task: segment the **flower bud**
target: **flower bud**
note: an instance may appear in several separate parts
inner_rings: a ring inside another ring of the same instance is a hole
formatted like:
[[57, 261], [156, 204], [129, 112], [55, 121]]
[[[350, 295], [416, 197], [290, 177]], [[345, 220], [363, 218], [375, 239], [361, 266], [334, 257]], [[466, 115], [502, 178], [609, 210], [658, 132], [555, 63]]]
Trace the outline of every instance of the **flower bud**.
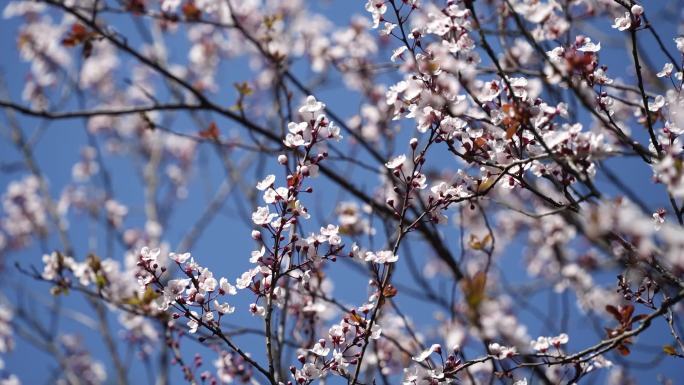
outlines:
[[287, 164], [288, 159], [286, 155], [282, 154], [280, 154], [277, 159], [279, 164], [283, 165]]
[[409, 143], [410, 143], [411, 148], [414, 150], [417, 148], [418, 143], [418, 139], [416, 138], [412, 138]]
[[256, 230], [253, 230], [251, 234], [252, 239], [257, 240], [261, 240], [262, 236], [260, 231]]
[[638, 16], [642, 15], [644, 11], [643, 7], [637, 4], [634, 4], [631, 8], [631, 13], [636, 16]]

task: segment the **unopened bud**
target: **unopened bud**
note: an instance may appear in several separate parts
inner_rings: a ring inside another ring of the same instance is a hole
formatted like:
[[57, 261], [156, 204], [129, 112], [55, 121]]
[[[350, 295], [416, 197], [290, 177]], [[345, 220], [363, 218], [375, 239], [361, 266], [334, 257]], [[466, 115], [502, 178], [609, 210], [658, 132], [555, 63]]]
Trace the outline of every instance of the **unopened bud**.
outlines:
[[418, 139], [416, 138], [412, 138], [409, 143], [410, 143], [411, 148], [414, 150], [417, 148], [418, 144]]
[[287, 164], [288, 159], [286, 155], [282, 154], [280, 155], [279, 155], [277, 159], [280, 164], [283, 165]]

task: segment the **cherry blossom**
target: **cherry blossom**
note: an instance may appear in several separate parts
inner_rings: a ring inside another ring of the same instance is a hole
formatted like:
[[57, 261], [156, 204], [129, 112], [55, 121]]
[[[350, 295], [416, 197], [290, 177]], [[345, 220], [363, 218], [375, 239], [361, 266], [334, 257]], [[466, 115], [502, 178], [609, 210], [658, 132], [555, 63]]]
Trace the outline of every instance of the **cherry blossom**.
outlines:
[[261, 225], [265, 225], [271, 223], [274, 219], [278, 217], [278, 213], [270, 213], [268, 205], [263, 207], [259, 207], [252, 215], [252, 220], [254, 224]]
[[673, 64], [668, 62], [669, 63], [665, 63], [661, 71], [656, 74], [657, 77], [667, 77], [671, 76], [672, 73], [674, 68]]
[[503, 346], [497, 343], [493, 343], [488, 346], [488, 348], [499, 360], [513, 357], [517, 354], [516, 347], [511, 347]]
[[299, 110], [300, 113], [314, 113], [314, 114], [324, 109], [325, 108], [325, 104], [321, 102], [316, 100], [317, 99], [313, 96], [309, 95], [306, 99], [306, 102]]
[[684, 53], [684, 37], [678, 37], [674, 39], [677, 48], [680, 52]]
[[400, 168], [406, 161], [406, 156], [402, 154], [395, 157], [389, 160], [385, 165], [387, 168], [392, 169]]
[[[614, 368], [604, 375], [608, 383], [629, 383], [631, 375], [667, 371], [684, 355], [679, 332], [684, 269], [684, 202], [682, 60], [684, 37], [664, 35], [664, 4], [642, 4], [600, 0], [565, 3], [548, 0], [462, 1], [369, 0], [349, 7], [300, 1], [133, 0], [100, 2], [8, 2], [3, 11], [17, 48], [7, 52], [9, 81], [0, 102], [7, 116], [8, 157], [0, 166], [7, 180], [0, 215], [0, 270], [15, 280], [0, 295], [0, 355], [21, 354], [16, 344], [33, 344], [56, 358], [53, 382], [128, 383], [133, 373], [149, 371], [152, 382], [287, 384], [337, 383], [467, 384], [500, 382], [527, 385], [529, 377], [544, 383], [603, 381], [599, 369]], [[603, 355], [649, 354], [641, 349], [645, 332], [666, 358], [645, 369], [632, 365], [633, 357], [609, 362]], [[79, 338], [84, 326], [101, 336], [109, 358], [106, 368]], [[606, 334], [592, 337], [577, 328], [589, 320]], [[17, 383], [20, 379], [0, 363], [0, 383]], [[549, 336], [537, 333], [557, 329], [560, 315], [574, 320]], [[130, 15], [134, 30], [121, 23]], [[553, 306], [562, 298], [562, 314]]]
[[620, 31], [624, 31], [628, 29], [632, 26], [631, 16], [629, 12], [625, 12], [624, 16], [615, 18], [615, 21], [612, 27], [617, 29]]
[[419, 355], [417, 357], [413, 357], [413, 360], [417, 362], [422, 362], [424, 361], [435, 352], [440, 353], [441, 353], [441, 346], [438, 344], [434, 344], [430, 346], [430, 348], [424, 351]]
[[393, 253], [392, 251], [388, 250], [381, 250], [383, 251], [371, 252], [367, 252], [364, 259], [368, 262], [383, 264], [388, 263], [394, 263], [398, 261], [398, 256]]

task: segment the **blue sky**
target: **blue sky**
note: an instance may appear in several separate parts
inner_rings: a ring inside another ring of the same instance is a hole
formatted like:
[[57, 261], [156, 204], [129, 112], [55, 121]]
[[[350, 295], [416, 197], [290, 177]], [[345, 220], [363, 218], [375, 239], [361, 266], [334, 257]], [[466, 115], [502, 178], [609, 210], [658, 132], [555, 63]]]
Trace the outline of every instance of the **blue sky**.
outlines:
[[[249, 238], [250, 228], [239, 219], [236, 200], [230, 199], [193, 248], [193, 255], [218, 275], [234, 278], [250, 267], [248, 260], [253, 244]], [[71, 178], [71, 168], [78, 159], [81, 146], [87, 142], [83, 120], [56, 121], [40, 131], [42, 121], [19, 116], [19, 121], [27, 136], [42, 132], [34, 151], [38, 163], [49, 181], [53, 196], [58, 196]], [[209, 145], [201, 145], [199, 159], [206, 159], [206, 168], [196, 171], [189, 198], [176, 206], [164, 239], [176, 246], [187, 229], [200, 215], [207, 201], [222, 180], [223, 172], [215, 153]], [[543, 310], [556, 309], [559, 313], [548, 314], [560, 324], [553, 330], [548, 330], [528, 311], [520, 311], [521, 321], [527, 325], [529, 336], [550, 335], [559, 331], [562, 322], [567, 323], [571, 340], [568, 350], [578, 350], [596, 342], [597, 330], [578, 314], [574, 296], [569, 293], [566, 299], [571, 312], [562, 312], [563, 297], [544, 291], [529, 296], [527, 300]], [[39, 266], [42, 250], [37, 244], [29, 248], [5, 256], [5, 271], [0, 286], [11, 302], [28, 304], [41, 321], [47, 324], [50, 318], [48, 285], [31, 281], [16, 272], [13, 263]], [[114, 194], [118, 200], [129, 205], [131, 213], [126, 225], [142, 225], [144, 218], [142, 210], [143, 196], [139, 177], [130, 172], [133, 160], [123, 157], [107, 157], [107, 164], [113, 178]], [[7, 370], [19, 375], [24, 384], [43, 384], [48, 380], [50, 371], [56, 367], [54, 360], [18, 338], [16, 351], [5, 358]], [[19, 61], [16, 54], [15, 41], [18, 19], [0, 22], [0, 52], [5, 52], [0, 68], [12, 99], [19, 102], [27, 70], [26, 63]], [[613, 171], [624, 178], [654, 209], [665, 205], [663, 189], [649, 182], [651, 171], [636, 159], [608, 162]], [[335, 284], [335, 294], [345, 302], [358, 305], [366, 299], [365, 278], [344, 262], [338, 262], [329, 272]], [[610, 69], [630, 80], [631, 62], [625, 60], [623, 36], [611, 30], [609, 21], [605, 20], [598, 30], [616, 38], [612, 43], [602, 41], [602, 60]], [[358, 97], [339, 86], [339, 79], [334, 79], [316, 95], [341, 116], [348, 117], [358, 109]], [[308, 230], [317, 230], [319, 217], [329, 220], [337, 195], [337, 188], [319, 178], [314, 186], [321, 193], [307, 202], [314, 211]], [[319, 10], [338, 25], [347, 24], [352, 14], [364, 14], [363, 1], [312, 1], [312, 8]], [[88, 328], [64, 315], [59, 322], [64, 332], [80, 334], [95, 356], [111, 369], [111, 363], [96, 331]], [[664, 320], [657, 320], [652, 330], [641, 335], [639, 342], [648, 348], [642, 352], [637, 349], [630, 359], [645, 361], [670, 340]], [[499, 262], [511, 283], [518, 284], [529, 282], [521, 256], [523, 252], [521, 243], [515, 243]], [[216, 98], [231, 96], [233, 82], [247, 79], [251, 76], [243, 64], [232, 62], [222, 67], [217, 83], [227, 85]], [[416, 324], [435, 325], [431, 322], [435, 307], [406, 295], [396, 299], [414, 318]], [[82, 217], [72, 215], [69, 219], [71, 236], [78, 254], [84, 255], [88, 250], [89, 222]], [[671, 357], [655, 369], [643, 368], [636, 377], [646, 384], [654, 383], [658, 372], [677, 380], [682, 368]], [[6, 116], [0, 117], [2, 132], [0, 140], [0, 162], [7, 163], [22, 159], [6, 137]], [[252, 325], [259, 322], [244, 311], [253, 298], [243, 292], [235, 299], [238, 309], [230, 323]], [[244, 178], [257, 182], [264, 174], [280, 172], [274, 155], [260, 167], [252, 167]], [[63, 305], [92, 317], [94, 313], [80, 295], [72, 294], [63, 299]], [[209, 349], [200, 348], [189, 340], [183, 349], [188, 360], [197, 349], [205, 356], [205, 369], [213, 370], [212, 362], [215, 356]], [[259, 337], [238, 337], [237, 342], [258, 357], [262, 357], [263, 343]], [[185, 41], [178, 32], [177, 37], [170, 39], [171, 55], [182, 63], [186, 54]], [[129, 377], [132, 383], [148, 383], [143, 366], [136, 363]], [[453, 250], [458, 250], [458, 228], [451, 226], [442, 231]], [[369, 187], [376, 183], [375, 177], [357, 173], [350, 175], [360, 186]], [[398, 283], [412, 284], [407, 266], [400, 264], [395, 278]], [[651, 61], [660, 69], [665, 60], [649, 41], [648, 46]], [[4, 192], [7, 183], [23, 176], [23, 172], [0, 174], [0, 186]], [[398, 151], [405, 149], [407, 139], [414, 133], [408, 125], [396, 142]], [[656, 25], [663, 36], [675, 36], [676, 25], [664, 22]], [[219, 120], [222, 129], [244, 135], [233, 123]], [[422, 245], [414, 239], [410, 245], [417, 256], [424, 252]], [[615, 274], [611, 272], [596, 281], [603, 283], [613, 283]], [[174, 384], [182, 383], [179, 369], [171, 368]], [[439, 165], [451, 159], [435, 159], [433, 168], [439, 171]], [[119, 328], [114, 316], [109, 322], [116, 335]], [[124, 19], [119, 30], [128, 31], [131, 24]], [[179, 127], [188, 126], [191, 121], [180, 119], [175, 123]], [[433, 331], [429, 325], [422, 333], [429, 336]], [[131, 58], [122, 56], [123, 63], [130, 64]], [[606, 182], [599, 180], [600, 185], [611, 191]], [[596, 383], [602, 383], [603, 374], [599, 374]], [[303, 78], [308, 74], [296, 67]], [[588, 122], [587, 116], [580, 116], [583, 122]], [[117, 246], [117, 256], [124, 252]], [[18, 285], [22, 285], [22, 291], [14, 290]], [[118, 350], [126, 351], [122, 343]], [[598, 320], [599, 326], [606, 321]]]

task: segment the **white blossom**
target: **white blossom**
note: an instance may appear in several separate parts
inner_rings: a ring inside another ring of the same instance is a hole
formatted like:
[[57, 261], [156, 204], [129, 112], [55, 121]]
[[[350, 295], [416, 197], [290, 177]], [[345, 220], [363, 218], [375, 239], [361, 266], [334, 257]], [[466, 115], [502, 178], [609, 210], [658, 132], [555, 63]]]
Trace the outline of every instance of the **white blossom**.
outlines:
[[624, 31], [630, 28], [631, 26], [631, 16], [629, 12], [625, 12], [624, 16], [615, 18], [615, 21], [612, 27], [617, 29], [620, 31]]
[[669, 63], [665, 63], [661, 71], [656, 74], [657, 77], [668, 77], [672, 74], [674, 67], [672, 63], [668, 62]]
[[256, 211], [252, 215], [252, 220], [255, 224], [260, 225], [265, 225], [271, 223], [274, 219], [278, 217], [278, 213], [270, 213], [268, 205], [263, 207], [258, 207]]
[[385, 164], [386, 167], [390, 169], [395, 169], [400, 167], [404, 164], [406, 160], [406, 156], [402, 154], [391, 159], [386, 163]]
[[433, 344], [426, 350], [422, 352], [418, 356], [411, 358], [415, 361], [418, 362], [422, 362], [426, 360], [429, 356], [436, 352], [440, 352], [442, 347], [438, 344]]
[[300, 113], [316, 113], [324, 109], [326, 105], [323, 103], [319, 101], [317, 101], [315, 97], [311, 95], [309, 95], [306, 99], [305, 103], [299, 110]]
[[169, 258], [181, 264], [185, 263], [191, 256], [191, 253], [187, 252], [189, 253], [183, 253], [179, 254], [175, 253], [169, 253]]
[[674, 39], [677, 49], [682, 53], [684, 53], [684, 37], [678, 37]]
[[256, 188], [261, 191], [263, 191], [272, 186], [275, 181], [275, 175], [271, 174], [271, 175], [266, 176], [263, 180], [258, 183], [257, 182]]

